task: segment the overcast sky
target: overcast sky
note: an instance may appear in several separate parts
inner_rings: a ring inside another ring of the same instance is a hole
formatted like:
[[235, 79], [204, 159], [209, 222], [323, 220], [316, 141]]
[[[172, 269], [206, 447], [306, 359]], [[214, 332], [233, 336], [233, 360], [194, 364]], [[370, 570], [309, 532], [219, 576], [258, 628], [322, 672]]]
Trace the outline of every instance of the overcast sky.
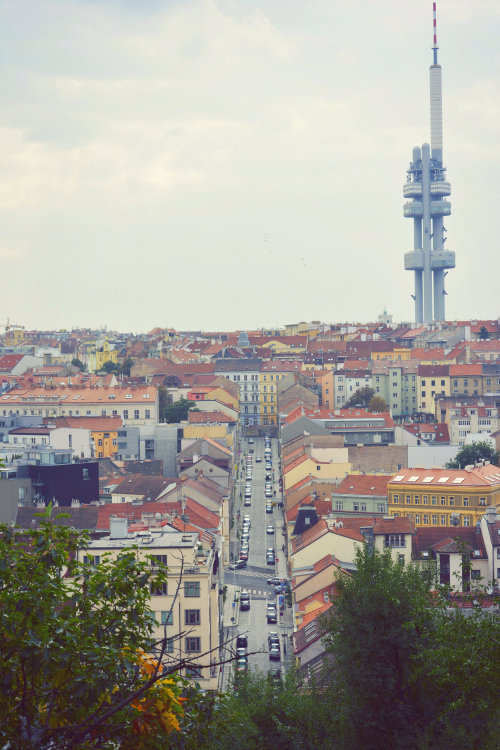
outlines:
[[[205, 330], [267, 327], [301, 320], [366, 321], [375, 319], [386, 305], [396, 321], [413, 319], [413, 274], [403, 269], [403, 254], [413, 248], [413, 223], [402, 215], [402, 190], [413, 146], [430, 141], [428, 70], [432, 57], [432, 1], [423, 0], [0, 0], [0, 257], [2, 265], [1, 319], [38, 328], [106, 325], [117, 330], [147, 331], [155, 325]], [[452, 189], [452, 216], [446, 220], [447, 248], [456, 252], [457, 267], [447, 275], [447, 319], [499, 316], [500, 242], [500, 0], [438, 0], [439, 61], [443, 68], [444, 156]]]

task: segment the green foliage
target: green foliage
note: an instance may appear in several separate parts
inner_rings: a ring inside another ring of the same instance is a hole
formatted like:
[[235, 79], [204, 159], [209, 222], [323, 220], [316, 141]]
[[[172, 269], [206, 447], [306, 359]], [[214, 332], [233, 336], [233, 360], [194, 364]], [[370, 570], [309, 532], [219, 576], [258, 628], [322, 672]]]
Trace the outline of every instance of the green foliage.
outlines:
[[484, 460], [487, 462], [499, 467], [499, 454], [487, 441], [476, 441], [461, 447], [454, 458], [446, 463], [446, 468], [457, 469], [463, 468], [468, 465], [473, 465], [477, 462]]
[[370, 412], [378, 413], [387, 411], [387, 405], [384, 399], [378, 396], [373, 396], [370, 400], [367, 407]]
[[82, 371], [86, 370], [86, 366], [85, 365], [80, 359], [76, 358], [75, 358], [71, 361], [71, 365], [72, 365], [78, 368]]
[[500, 616], [484, 614], [481, 610], [451, 606], [436, 592], [432, 593], [434, 572], [432, 564], [427, 564], [423, 571], [413, 564], [403, 566], [392, 560], [389, 550], [382, 552], [365, 548], [357, 553], [357, 572], [352, 575], [340, 574], [337, 581], [337, 596], [333, 610], [323, 621], [327, 631], [325, 643], [333, 658], [334, 667], [331, 672], [329, 690], [333, 687], [337, 695], [337, 710], [340, 723], [338, 734], [341, 750], [392, 748], [396, 750], [430, 750], [437, 747], [443, 750], [498, 750], [500, 739], [500, 674], [498, 668], [498, 648], [500, 641]]
[[479, 339], [484, 340], [486, 340], [490, 338], [490, 334], [488, 330], [485, 326], [481, 326], [479, 333]]
[[329, 694], [325, 694], [313, 685], [303, 689], [297, 674], [292, 669], [281, 679], [276, 679], [266, 674], [254, 672], [236, 676], [233, 689], [222, 696], [212, 716], [211, 727], [214, 737], [210, 747], [216, 747], [220, 750], [260, 750], [267, 748], [285, 750], [316, 750], [337, 747], [332, 741], [336, 733], [336, 721], [334, 705]]
[[366, 409], [371, 401], [375, 394], [375, 390], [369, 387], [365, 387], [356, 391], [350, 399], [345, 403], [345, 408], [358, 407]]
[[106, 361], [103, 365], [100, 371], [107, 373], [107, 374], [112, 373], [116, 373], [120, 370], [118, 364], [110, 360]]
[[126, 357], [121, 364], [118, 369], [118, 373], [130, 376], [130, 373], [131, 369], [135, 364], [135, 360], [129, 357]]
[[[86, 548], [87, 538], [75, 530], [51, 523], [51, 508], [40, 516], [39, 528], [26, 531], [0, 525], [0, 713], [0, 747], [28, 749], [125, 748], [127, 738], [134, 733], [134, 722], [149, 728], [148, 722], [175, 727], [175, 721], [163, 711], [166, 702], [175, 705], [175, 682], [161, 683], [160, 667], [145, 654], [153, 650], [151, 612], [149, 608], [149, 583], [152, 578], [149, 560], [138, 560], [135, 549], [125, 550], [115, 559], [101, 558], [99, 565], [78, 562], [75, 557], [77, 550]], [[154, 718], [145, 712], [150, 691], [155, 691]], [[166, 579], [166, 571], [161, 565], [153, 581], [158, 584]], [[139, 738], [134, 739], [133, 748], [144, 747]]]
[[176, 423], [187, 420], [187, 413], [195, 407], [195, 403], [187, 399], [182, 398], [175, 402], [164, 404], [162, 408], [160, 403], [160, 420], [167, 423]]

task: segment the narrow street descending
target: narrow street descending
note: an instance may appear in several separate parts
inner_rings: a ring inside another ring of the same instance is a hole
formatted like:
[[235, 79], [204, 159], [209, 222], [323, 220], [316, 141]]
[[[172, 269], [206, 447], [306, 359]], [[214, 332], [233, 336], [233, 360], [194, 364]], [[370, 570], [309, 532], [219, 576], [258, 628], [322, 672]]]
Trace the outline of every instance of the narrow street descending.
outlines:
[[[287, 665], [291, 663], [290, 635], [292, 623], [291, 610], [286, 605], [284, 593], [276, 592], [276, 583], [267, 583], [271, 579], [285, 579], [287, 575], [284, 550], [283, 517], [279, 479], [280, 458], [277, 438], [270, 440], [267, 447], [263, 436], [252, 440], [242, 439], [240, 462], [235, 488], [234, 523], [231, 535], [231, 554], [233, 564], [242, 555], [248, 554], [245, 567], [238, 569], [226, 569], [225, 578], [228, 599], [225, 612], [230, 613], [225, 619], [225, 635], [229, 640], [226, 656], [236, 649], [236, 636], [247, 636], [248, 668], [265, 672], [278, 669], [282, 675]], [[227, 689], [236, 667], [225, 665], [222, 686]], [[247, 554], [242, 539], [242, 531], [245, 518], [250, 521]], [[243, 609], [239, 603], [240, 592], [249, 592], [250, 609]], [[271, 659], [268, 636], [271, 632], [279, 644], [279, 653], [275, 650]], [[232, 601], [234, 594], [236, 602]]]

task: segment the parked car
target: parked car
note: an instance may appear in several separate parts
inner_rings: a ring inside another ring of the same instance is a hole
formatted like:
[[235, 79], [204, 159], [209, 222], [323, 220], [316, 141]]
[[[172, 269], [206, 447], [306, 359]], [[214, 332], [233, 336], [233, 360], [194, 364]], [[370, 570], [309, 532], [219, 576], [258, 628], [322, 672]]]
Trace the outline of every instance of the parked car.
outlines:
[[243, 559], [239, 559], [233, 564], [231, 564], [227, 566], [228, 571], [229, 570], [236, 570], [247, 567], [247, 561]]
[[269, 659], [272, 660], [280, 660], [281, 656], [279, 644], [274, 643], [270, 645], [269, 650]]
[[270, 535], [274, 535], [275, 531], [274, 526], [270, 525], [269, 524], [266, 528], [266, 534]]
[[255, 458], [256, 463], [258, 463], [262, 462], [262, 457], [259, 455], [258, 454]]
[[268, 585], [272, 585], [274, 586], [280, 584], [284, 579], [274, 576], [267, 579], [267, 583]]
[[280, 640], [279, 634], [275, 631], [270, 631], [268, 634], [268, 644], [270, 647], [272, 643], [277, 643], [279, 646]]
[[247, 671], [248, 667], [248, 658], [247, 656], [243, 656], [239, 658], [238, 658], [236, 662], [236, 666], [235, 668], [237, 673], [239, 673]]
[[238, 635], [236, 641], [236, 648], [243, 648], [247, 649], [248, 645], [248, 640], [246, 635]]
[[248, 523], [251, 527], [251, 520], [249, 515], [247, 514], [246, 513], [243, 517], [243, 521], [244, 523]]
[[268, 503], [266, 505], [266, 513], [269, 514], [273, 513], [273, 511], [272, 504]]
[[250, 437], [248, 440], [248, 444], [251, 445], [255, 444], [254, 443], [254, 439]]
[[281, 679], [281, 671], [280, 669], [275, 667], [276, 668], [271, 668], [268, 673], [270, 678], [270, 679], [278, 681]]
[[243, 590], [240, 593], [240, 610], [249, 610], [250, 608], [250, 596], [248, 592], [249, 591]]
[[240, 560], [244, 560], [246, 562], [248, 559], [248, 549], [246, 552], [242, 550], [240, 550]]
[[266, 611], [267, 624], [276, 624], [277, 622], [277, 610], [275, 609], [270, 609]]

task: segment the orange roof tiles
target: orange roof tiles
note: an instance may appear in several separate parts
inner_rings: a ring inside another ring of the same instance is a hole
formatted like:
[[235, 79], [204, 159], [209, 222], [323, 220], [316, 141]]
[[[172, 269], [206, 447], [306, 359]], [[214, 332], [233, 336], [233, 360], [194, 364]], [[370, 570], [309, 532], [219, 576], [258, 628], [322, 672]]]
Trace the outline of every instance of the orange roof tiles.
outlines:
[[382, 496], [387, 497], [387, 486], [393, 475], [348, 475], [338, 486], [335, 494], [346, 494], [370, 496]]
[[459, 489], [465, 487], [476, 487], [500, 486], [500, 468], [487, 463], [487, 465], [468, 470], [440, 469], [401, 469], [389, 482], [390, 488], [394, 491], [397, 486], [408, 485], [423, 487], [433, 487], [434, 491], [439, 487], [453, 487]]

